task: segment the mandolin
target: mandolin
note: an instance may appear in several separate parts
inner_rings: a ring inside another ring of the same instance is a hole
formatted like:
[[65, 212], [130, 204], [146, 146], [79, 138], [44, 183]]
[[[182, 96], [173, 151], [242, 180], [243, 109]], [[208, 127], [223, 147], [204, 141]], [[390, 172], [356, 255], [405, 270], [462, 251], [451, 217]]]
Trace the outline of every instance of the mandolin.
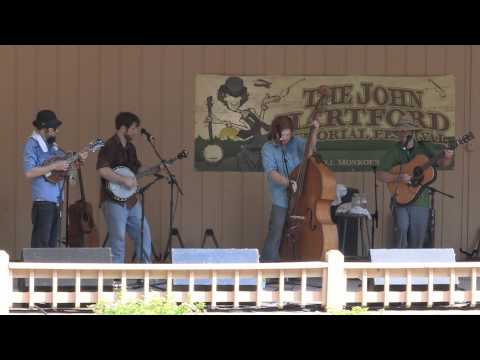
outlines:
[[54, 170], [47, 173], [43, 176], [46, 181], [53, 183], [57, 183], [63, 180], [67, 176], [70, 171], [71, 165], [80, 159], [80, 153], [86, 151], [93, 152], [97, 151], [104, 146], [104, 141], [98, 137], [95, 141], [93, 141], [77, 153], [69, 153], [63, 156], [55, 156], [45, 161], [41, 166], [46, 166], [58, 161], [66, 161], [70, 168], [64, 171], [58, 170]]

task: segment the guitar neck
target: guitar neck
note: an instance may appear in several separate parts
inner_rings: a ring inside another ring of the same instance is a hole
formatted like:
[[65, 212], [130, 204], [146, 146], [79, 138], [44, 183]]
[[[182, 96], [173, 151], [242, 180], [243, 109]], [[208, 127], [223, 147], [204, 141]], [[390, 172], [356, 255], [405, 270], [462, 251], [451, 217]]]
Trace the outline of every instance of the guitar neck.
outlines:
[[210, 96], [207, 98], [207, 102], [208, 118], [209, 119], [208, 126], [209, 136], [211, 141], [213, 141], [213, 133], [212, 118], [212, 114], [213, 100], [212, 96]]
[[79, 153], [76, 153], [68, 157], [65, 161], [69, 164], [71, 164], [78, 160], [80, 157]]
[[461, 142], [458, 140], [456, 140], [455, 143], [451, 144], [448, 146], [447, 146], [439, 153], [431, 159], [428, 161], [422, 166], [423, 170], [424, 170], [432, 166], [437, 166], [439, 161], [444, 157], [444, 152], [442, 151], [446, 149], [450, 150], [454, 150]]
[[74, 163], [75, 161], [79, 160], [80, 156], [80, 153], [83, 152], [88, 151], [92, 151], [90, 147], [88, 146], [86, 147], [85, 147], [78, 152], [75, 153], [69, 156], [65, 161], [70, 164]]

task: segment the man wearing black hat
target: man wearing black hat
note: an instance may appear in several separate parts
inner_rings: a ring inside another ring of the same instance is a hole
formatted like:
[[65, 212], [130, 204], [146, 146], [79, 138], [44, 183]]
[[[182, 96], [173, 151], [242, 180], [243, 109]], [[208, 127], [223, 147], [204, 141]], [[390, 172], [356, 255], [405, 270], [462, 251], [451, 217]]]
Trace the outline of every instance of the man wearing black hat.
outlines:
[[[395, 128], [399, 141], [392, 146], [386, 153], [380, 162], [378, 176], [379, 180], [385, 183], [396, 183], [401, 182], [409, 184], [411, 177], [408, 173], [403, 173], [396, 175], [390, 173], [391, 168], [397, 165], [409, 163], [416, 155], [422, 154], [432, 158], [436, 156], [443, 151], [443, 156], [439, 163], [442, 166], [448, 166], [451, 162], [453, 158], [453, 151], [444, 148], [440, 145], [417, 140], [415, 132], [423, 128], [417, 126], [415, 121], [409, 117], [403, 117], [398, 122]], [[429, 218], [430, 206], [430, 190], [424, 189], [416, 200], [412, 204], [401, 206], [397, 205], [392, 197], [392, 205], [391, 203], [394, 221], [395, 248], [421, 248], [425, 246]]]
[[[43, 165], [46, 161], [55, 156], [61, 156], [65, 155], [58, 147], [55, 142], [59, 127], [62, 123], [53, 111], [49, 110], [39, 111], [33, 124], [35, 128], [32, 134], [28, 139], [24, 147], [24, 171], [26, 178], [31, 180], [32, 190], [32, 199], [33, 203], [31, 212], [33, 229], [32, 228], [31, 248], [44, 247], [56, 247], [60, 233], [60, 207], [62, 203], [63, 181], [56, 183], [51, 183], [44, 178], [45, 175], [55, 170], [60, 171], [68, 170], [69, 164], [65, 161], [58, 161], [47, 165]], [[88, 153], [81, 153], [81, 159], [86, 159]]]

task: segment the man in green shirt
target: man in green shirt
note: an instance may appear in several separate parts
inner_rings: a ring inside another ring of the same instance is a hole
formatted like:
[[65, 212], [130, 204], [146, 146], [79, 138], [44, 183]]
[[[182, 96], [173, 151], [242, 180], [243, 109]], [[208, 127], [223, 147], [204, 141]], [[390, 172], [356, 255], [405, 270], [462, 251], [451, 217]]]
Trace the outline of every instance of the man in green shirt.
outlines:
[[[423, 154], [431, 158], [436, 156], [443, 151], [443, 155], [437, 164], [441, 166], [448, 166], [451, 162], [453, 158], [453, 151], [445, 149], [440, 145], [421, 141], [417, 141], [415, 134], [416, 130], [421, 130], [412, 119], [405, 117], [399, 120], [396, 127], [397, 135], [399, 138], [399, 142], [394, 144], [386, 153], [380, 162], [378, 174], [378, 179], [384, 183], [399, 182], [409, 183], [411, 179], [410, 175], [406, 173], [395, 175], [389, 172], [393, 166], [407, 163], [413, 159], [416, 155]], [[429, 216], [430, 198], [430, 190], [424, 189], [413, 203], [405, 206], [399, 206], [392, 200], [392, 209], [394, 221], [395, 248], [422, 248], [424, 244], [427, 232]]]

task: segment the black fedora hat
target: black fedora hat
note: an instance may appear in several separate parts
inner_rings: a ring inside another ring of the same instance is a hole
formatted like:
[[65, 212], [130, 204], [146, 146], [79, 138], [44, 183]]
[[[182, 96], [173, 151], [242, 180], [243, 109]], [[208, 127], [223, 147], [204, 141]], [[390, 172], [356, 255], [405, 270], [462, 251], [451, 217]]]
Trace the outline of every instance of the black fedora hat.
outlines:
[[51, 128], [55, 129], [59, 127], [62, 123], [57, 117], [55, 113], [53, 111], [49, 110], [42, 110], [37, 113], [36, 119], [31, 123], [38, 129], [47, 128]]
[[220, 90], [224, 93], [234, 97], [238, 97], [243, 95], [247, 90], [242, 79], [238, 77], [228, 77], [223, 85], [221, 85]]

